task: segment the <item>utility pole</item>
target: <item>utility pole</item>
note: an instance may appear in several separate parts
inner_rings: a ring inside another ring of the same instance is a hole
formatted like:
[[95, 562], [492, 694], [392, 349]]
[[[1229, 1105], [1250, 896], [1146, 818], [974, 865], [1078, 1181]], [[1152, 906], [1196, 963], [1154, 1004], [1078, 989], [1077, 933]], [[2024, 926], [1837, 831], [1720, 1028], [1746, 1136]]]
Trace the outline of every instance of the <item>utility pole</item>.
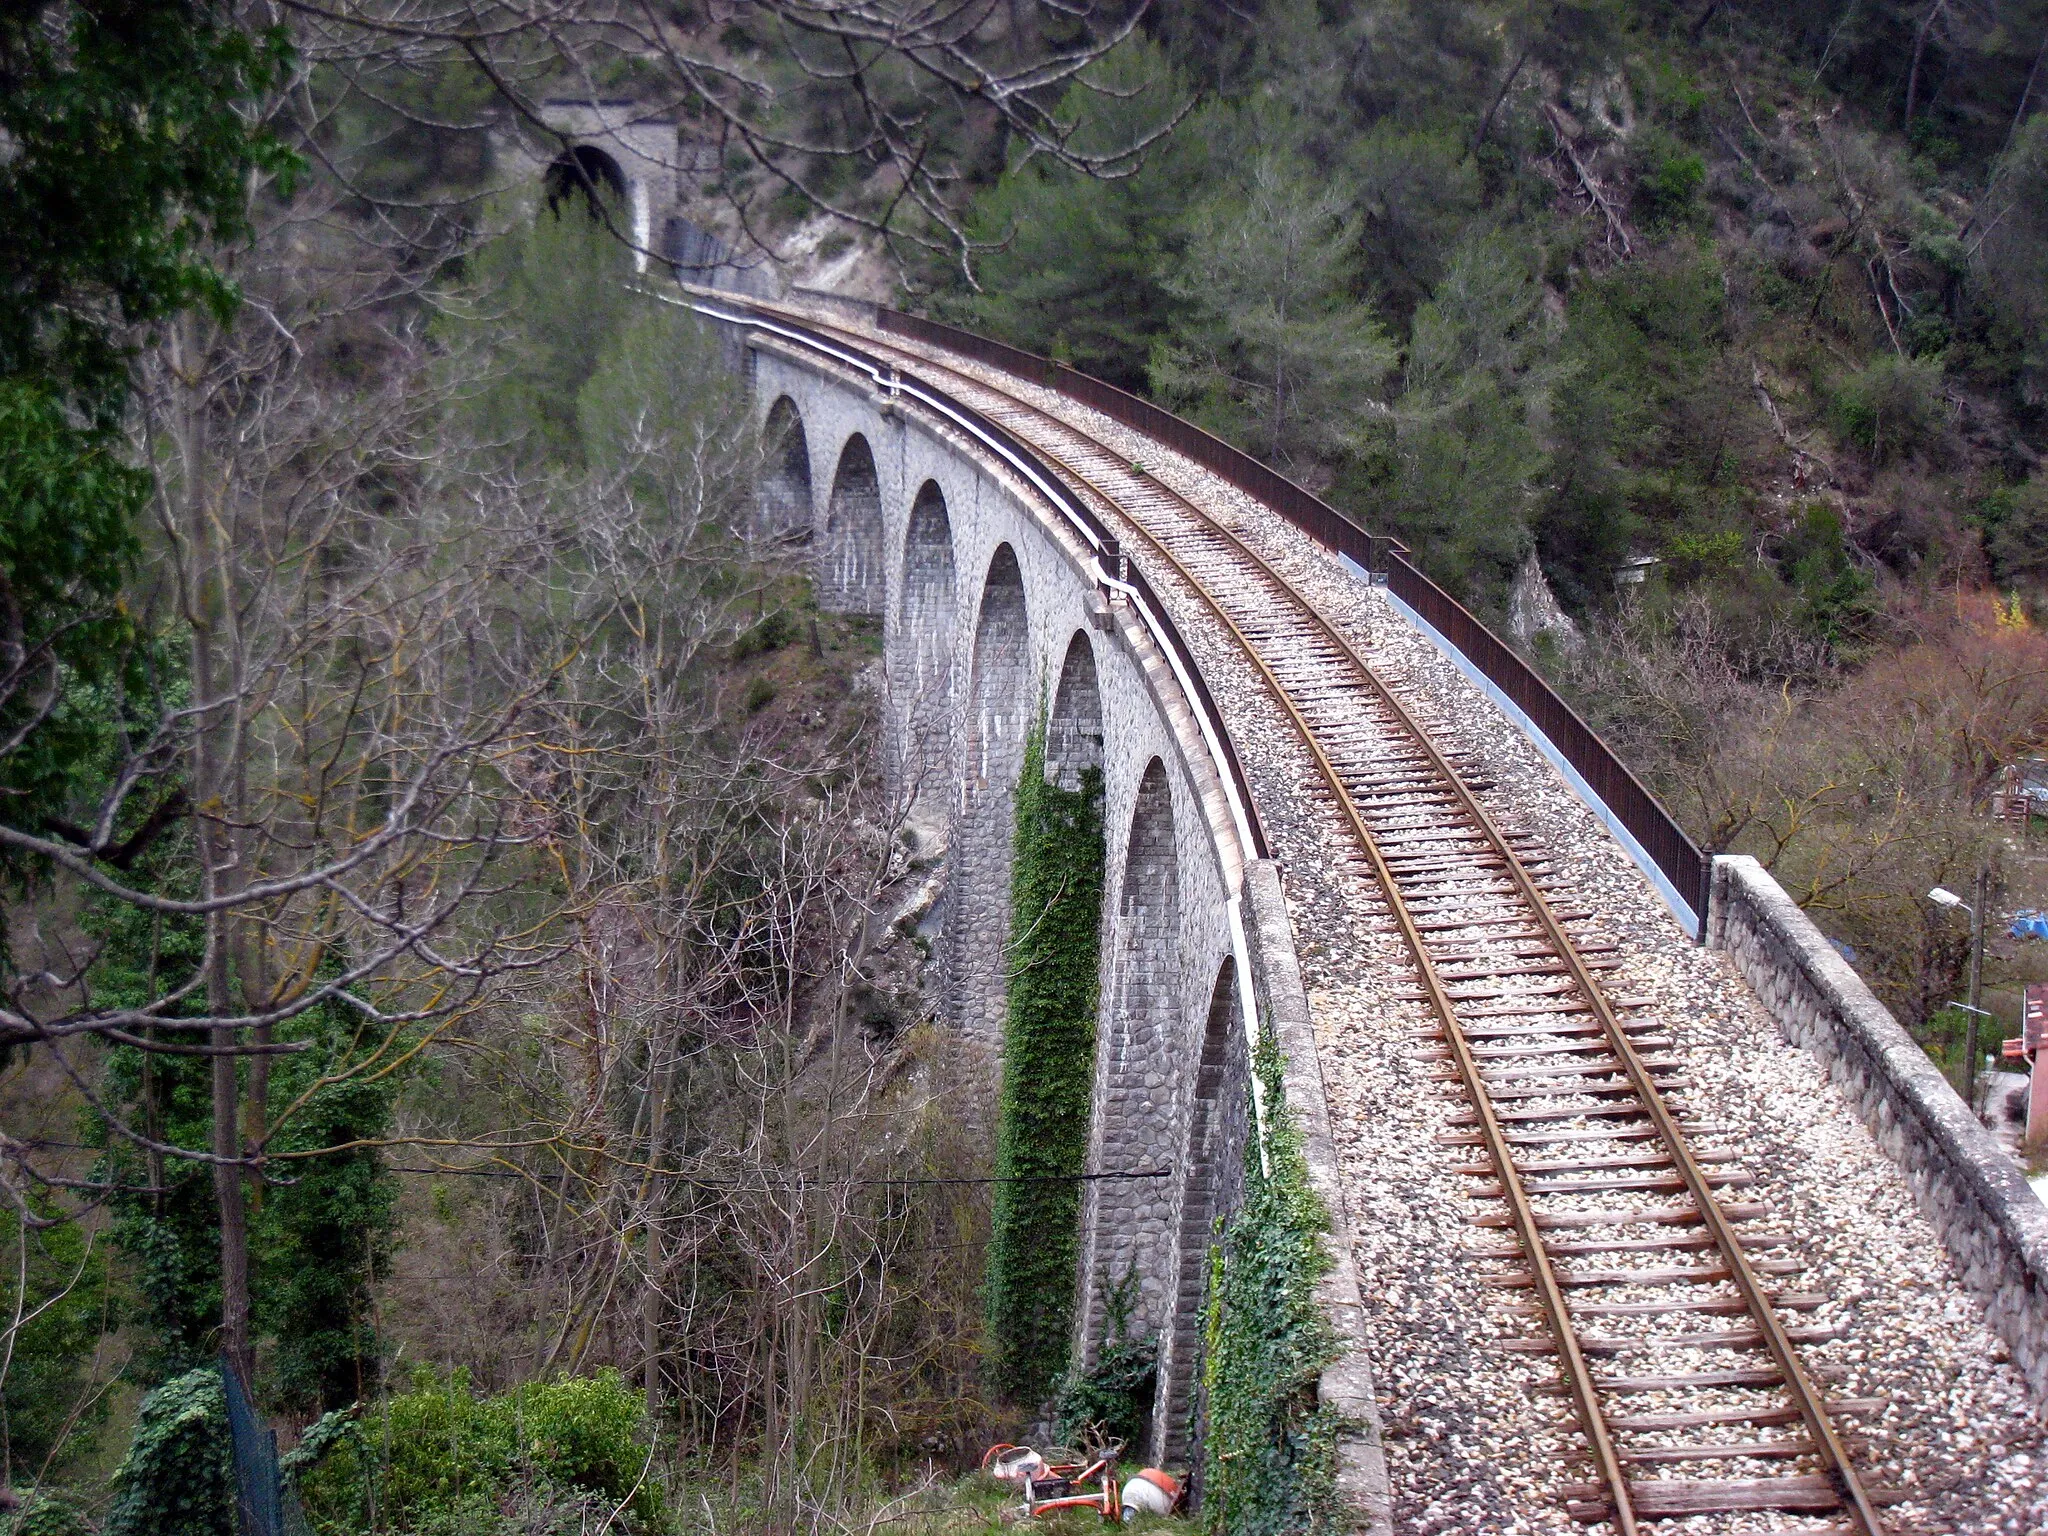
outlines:
[[1976, 880], [1972, 910], [1972, 940], [1968, 987], [1968, 1006], [1965, 1046], [1965, 1101], [1974, 1113], [1976, 1107], [1978, 1021], [1981, 1016], [1980, 993], [1984, 942], [1984, 926], [1988, 884], [1988, 866], [1980, 865]]
[[1973, 903], [1967, 903], [1951, 891], [1938, 886], [1927, 892], [1928, 899], [1937, 906], [1947, 909], [1960, 908], [1971, 915], [1971, 942], [1967, 1004], [1950, 1003], [1949, 1007], [1962, 1007], [1967, 1015], [1960, 1091], [1970, 1109], [1975, 1111], [1977, 1069], [1975, 1064], [1978, 1036], [1978, 1018], [1985, 1016], [1980, 1004], [1981, 977], [1984, 941], [1984, 917], [1988, 895], [1988, 865], [1983, 865], [1977, 873]]

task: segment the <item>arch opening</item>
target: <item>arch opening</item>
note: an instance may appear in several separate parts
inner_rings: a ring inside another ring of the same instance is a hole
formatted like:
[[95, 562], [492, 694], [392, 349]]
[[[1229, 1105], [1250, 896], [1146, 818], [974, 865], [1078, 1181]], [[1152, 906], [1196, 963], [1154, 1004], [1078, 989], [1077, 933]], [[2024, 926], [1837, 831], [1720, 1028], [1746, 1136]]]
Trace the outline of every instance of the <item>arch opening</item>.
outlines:
[[1025, 688], [1029, 673], [1028, 624], [1021, 570], [1012, 547], [1003, 543], [991, 559], [978, 612], [973, 651], [966, 782], [969, 798], [999, 794], [1007, 799], [1021, 765], [1025, 731]]
[[1234, 1212], [1242, 1198], [1244, 1156], [1248, 1129], [1249, 1051], [1241, 1029], [1237, 971], [1234, 957], [1225, 956], [1218, 970], [1205, 1020], [1184, 1153], [1176, 1162], [1184, 1172], [1178, 1223], [1177, 1285], [1173, 1300], [1171, 1333], [1162, 1341], [1162, 1366], [1155, 1412], [1158, 1429], [1156, 1453], [1169, 1460], [1184, 1461], [1201, 1438], [1206, 1405], [1200, 1394], [1201, 1315], [1210, 1246], [1217, 1218]]
[[[1096, 1140], [1097, 1172], [1159, 1168], [1174, 1159], [1176, 1011], [1181, 988], [1179, 859], [1171, 788], [1162, 759], [1153, 758], [1138, 785], [1125, 847], [1116, 915], [1113, 961], [1097, 1074], [1100, 1132]], [[1083, 1339], [1090, 1360], [1102, 1347], [1112, 1290], [1130, 1284], [1129, 1337], [1161, 1333], [1171, 1318], [1173, 1274], [1169, 1192], [1165, 1180], [1121, 1179], [1091, 1183], [1087, 1251], [1089, 1276]], [[1138, 1441], [1150, 1445], [1153, 1433], [1148, 1423]]]
[[793, 400], [787, 394], [778, 398], [770, 408], [762, 429], [763, 471], [757, 494], [758, 532], [765, 537], [775, 539], [809, 536], [814, 514], [813, 488], [807, 438], [801, 417]]
[[1101, 692], [1091, 643], [1085, 631], [1077, 630], [1069, 641], [1046, 722], [1045, 771], [1048, 781], [1071, 792], [1081, 789], [1083, 772], [1103, 768], [1103, 726]]
[[927, 480], [914, 501], [906, 534], [901, 583], [901, 607], [898, 625], [901, 685], [907, 695], [906, 721], [908, 733], [903, 760], [913, 803], [929, 801], [943, 781], [950, 745], [954, 639], [957, 591], [952, 533], [944, 495], [936, 483]]
[[820, 605], [830, 611], [873, 616], [882, 614], [885, 598], [883, 559], [884, 528], [880, 486], [873, 453], [865, 437], [857, 433], [849, 437], [841, 452], [825, 514], [824, 537], [818, 553], [817, 584]]
[[1016, 787], [1025, 748], [1030, 667], [1028, 614], [1021, 570], [1014, 549], [1003, 543], [991, 556], [977, 609], [963, 719], [964, 748], [953, 840], [954, 877], [950, 882], [954, 963], [950, 991], [962, 1031], [990, 1045], [1001, 1039], [1008, 996], [1002, 955], [1008, 936]]
[[603, 221], [608, 208], [623, 207], [627, 197], [626, 179], [616, 159], [602, 150], [588, 144], [572, 146], [550, 164], [544, 178], [546, 202], [551, 213], [560, 218], [565, 203], [582, 209], [594, 220]]

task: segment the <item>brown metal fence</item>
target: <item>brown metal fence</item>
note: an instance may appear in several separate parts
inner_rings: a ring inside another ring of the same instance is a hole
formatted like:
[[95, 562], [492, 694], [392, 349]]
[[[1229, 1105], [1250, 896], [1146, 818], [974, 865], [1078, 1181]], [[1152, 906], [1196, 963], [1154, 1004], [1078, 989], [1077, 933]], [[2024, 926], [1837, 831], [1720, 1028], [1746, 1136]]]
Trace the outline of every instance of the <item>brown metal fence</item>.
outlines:
[[1705, 930], [1712, 861], [1615, 754], [1527, 662], [1405, 558], [1407, 550], [1394, 539], [1369, 534], [1347, 516], [1237, 448], [1149, 402], [1070, 367], [947, 324], [878, 307], [876, 323], [885, 332], [939, 346], [1052, 388], [1174, 449], [1281, 514], [1322, 545], [1387, 578], [1388, 588], [1454, 646], [1540, 729], [1659, 868]]

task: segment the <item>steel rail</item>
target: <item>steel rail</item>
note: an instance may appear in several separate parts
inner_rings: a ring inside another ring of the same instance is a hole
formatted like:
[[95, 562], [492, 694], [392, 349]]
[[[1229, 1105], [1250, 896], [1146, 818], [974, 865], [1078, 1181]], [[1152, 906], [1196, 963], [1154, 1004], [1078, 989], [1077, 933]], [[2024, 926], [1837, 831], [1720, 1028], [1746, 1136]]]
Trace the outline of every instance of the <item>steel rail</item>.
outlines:
[[[1490, 814], [1415, 718], [1343, 635], [1271, 565], [1232, 531], [1153, 475], [1144, 480], [1249, 561], [1337, 648], [1446, 784], [1506, 870], [1592, 1012], [1681, 1178], [1751, 1315], [1844, 1509], [1865, 1536], [1884, 1536], [1884, 1527], [1728, 1216], [1722, 1211], [1681, 1127], [1583, 957]], [[1359, 836], [1417, 964], [1478, 1115], [1482, 1137], [1498, 1169], [1516, 1231], [1521, 1235], [1596, 1466], [1611, 1492], [1616, 1529], [1626, 1536], [1638, 1531], [1628, 1485], [1534, 1215], [1462, 1028], [1384, 857], [1314, 731], [1257, 648], [1204, 584], [1140, 520], [1126, 514], [1126, 520], [1226, 627], [1293, 721]], [[917, 365], [940, 368], [1006, 400], [1121, 462], [1124, 455], [1070, 423], [994, 384], [910, 349], [882, 344]], [[1118, 498], [1041, 444], [1030, 449], [1112, 508], [1122, 508]]]

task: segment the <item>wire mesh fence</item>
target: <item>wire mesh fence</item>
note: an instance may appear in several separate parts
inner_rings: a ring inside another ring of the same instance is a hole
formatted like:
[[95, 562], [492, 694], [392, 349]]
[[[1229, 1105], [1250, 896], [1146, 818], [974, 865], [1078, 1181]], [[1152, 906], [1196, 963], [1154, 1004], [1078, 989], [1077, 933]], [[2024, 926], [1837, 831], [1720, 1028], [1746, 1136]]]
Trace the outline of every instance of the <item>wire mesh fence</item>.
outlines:
[[220, 1363], [232, 1442], [239, 1536], [312, 1536], [312, 1530], [297, 1497], [282, 1475], [274, 1430], [265, 1425], [232, 1364], [224, 1358]]

